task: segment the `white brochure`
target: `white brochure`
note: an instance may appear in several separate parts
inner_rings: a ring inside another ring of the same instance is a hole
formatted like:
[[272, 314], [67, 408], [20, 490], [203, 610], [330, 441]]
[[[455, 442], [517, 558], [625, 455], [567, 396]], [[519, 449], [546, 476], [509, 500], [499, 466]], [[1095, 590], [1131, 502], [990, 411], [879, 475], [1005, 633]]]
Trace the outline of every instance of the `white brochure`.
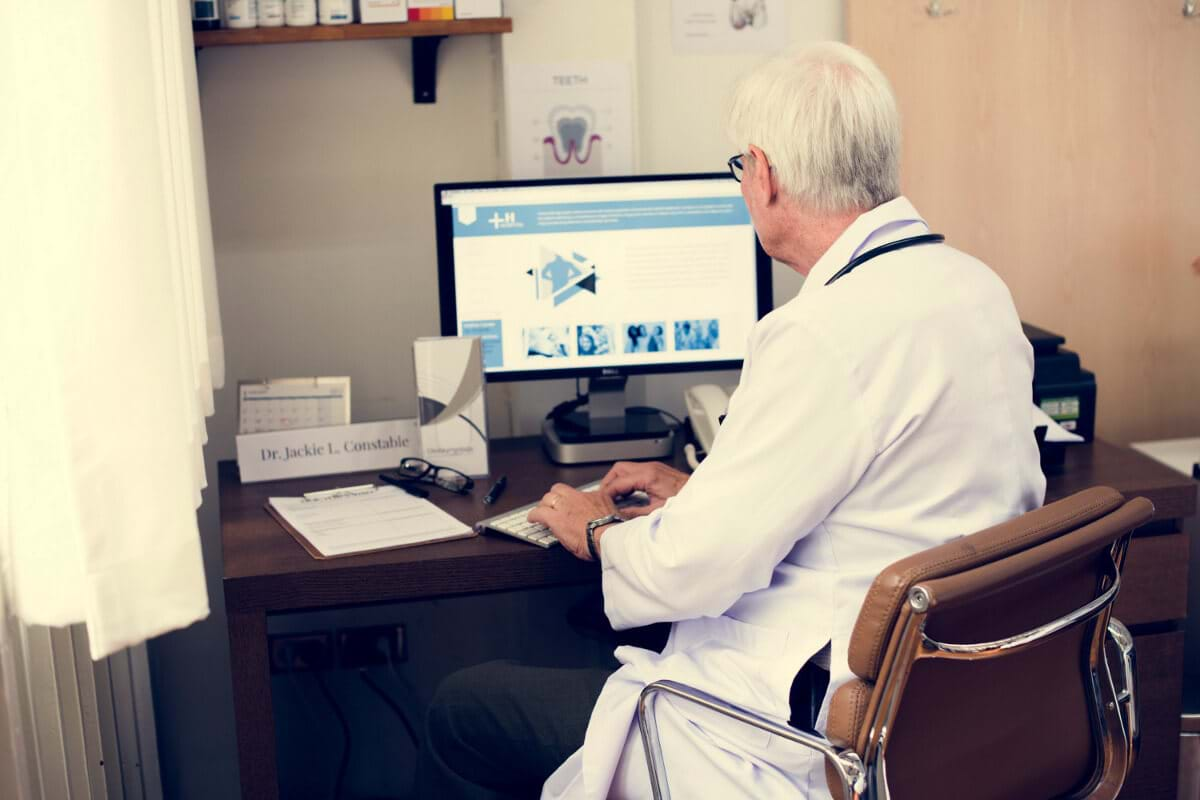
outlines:
[[427, 337], [414, 341], [414, 353], [422, 458], [433, 464], [452, 468], [473, 477], [484, 476], [488, 474], [488, 449], [481, 340], [477, 337]]
[[397, 467], [403, 458], [419, 456], [419, 437], [416, 419], [395, 420], [241, 435], [237, 436], [238, 465], [242, 482], [247, 483], [315, 475], [334, 474]]

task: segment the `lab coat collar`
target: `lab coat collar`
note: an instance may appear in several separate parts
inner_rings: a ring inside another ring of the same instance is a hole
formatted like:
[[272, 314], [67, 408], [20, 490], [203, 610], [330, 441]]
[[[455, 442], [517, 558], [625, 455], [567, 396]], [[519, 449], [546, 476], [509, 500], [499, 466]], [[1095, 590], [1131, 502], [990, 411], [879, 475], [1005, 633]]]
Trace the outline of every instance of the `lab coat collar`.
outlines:
[[824, 286], [831, 277], [851, 260], [868, 249], [906, 235], [914, 235], [904, 230], [913, 224], [927, 225], [910, 201], [905, 196], [899, 196], [862, 214], [852, 222], [819, 259], [804, 281], [801, 292], [810, 293]]

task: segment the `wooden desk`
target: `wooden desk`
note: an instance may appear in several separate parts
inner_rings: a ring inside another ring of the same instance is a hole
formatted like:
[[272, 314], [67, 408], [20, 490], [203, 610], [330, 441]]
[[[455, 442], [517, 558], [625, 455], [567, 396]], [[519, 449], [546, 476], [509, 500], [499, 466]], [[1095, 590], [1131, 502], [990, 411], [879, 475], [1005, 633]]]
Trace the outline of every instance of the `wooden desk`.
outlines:
[[[224, 577], [242, 794], [245, 800], [274, 800], [279, 796], [267, 640], [267, 614], [597, 581], [599, 572], [558, 548], [544, 550], [500, 537], [489, 536], [324, 561], [313, 560], [262, 508], [270, 495], [296, 496], [304, 492], [374, 480], [372, 473], [242, 485], [233, 461], [218, 465]], [[1122, 590], [1115, 612], [1134, 632], [1137, 651], [1143, 731], [1141, 755], [1124, 797], [1173, 799], [1177, 772], [1183, 641], [1178, 621], [1186, 617], [1187, 544], [1178, 522], [1195, 512], [1196, 486], [1173, 471], [1133, 451], [1099, 442], [1071, 448], [1062, 472], [1049, 477], [1048, 502], [1092, 485], [1110, 485], [1129, 496], [1146, 496], [1157, 506], [1156, 520], [1139, 532], [1129, 551]], [[508, 490], [491, 508], [478, 502], [491, 483], [483, 480], [470, 498], [432, 490], [430, 499], [467, 524], [535, 500], [555, 481], [578, 485], [603, 475], [606, 466], [556, 467], [543, 457], [537, 438], [498, 440], [492, 446], [492, 474], [509, 476]]]

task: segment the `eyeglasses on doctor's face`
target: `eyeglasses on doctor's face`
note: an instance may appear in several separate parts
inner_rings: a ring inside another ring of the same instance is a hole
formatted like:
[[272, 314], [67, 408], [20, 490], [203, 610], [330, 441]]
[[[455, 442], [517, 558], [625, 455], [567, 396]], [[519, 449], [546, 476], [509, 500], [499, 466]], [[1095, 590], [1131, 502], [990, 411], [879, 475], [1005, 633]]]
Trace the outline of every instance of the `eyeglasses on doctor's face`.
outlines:
[[745, 154], [739, 153], [727, 159], [727, 165], [735, 181], [741, 182], [744, 169], [743, 160]]
[[419, 458], [404, 458], [396, 471], [402, 479], [430, 483], [457, 494], [466, 494], [474, 488], [474, 480], [466, 475], [452, 468], [436, 465]]

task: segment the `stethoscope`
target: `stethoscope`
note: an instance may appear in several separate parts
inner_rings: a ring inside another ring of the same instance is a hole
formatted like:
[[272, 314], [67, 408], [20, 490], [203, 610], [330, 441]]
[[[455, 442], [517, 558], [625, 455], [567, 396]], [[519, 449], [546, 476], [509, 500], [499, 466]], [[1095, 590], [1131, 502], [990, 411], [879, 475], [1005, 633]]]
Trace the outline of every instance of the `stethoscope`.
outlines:
[[[876, 257], [892, 252], [920, 245], [940, 243], [945, 241], [945, 236], [941, 234], [924, 234], [894, 241], [869, 250], [854, 258], [831, 277], [824, 285], [828, 286], [840, 278], [851, 272], [856, 268]], [[688, 442], [685, 446], [685, 454], [690, 467], [694, 470], [699, 466], [699, 459], [694, 445]], [[719, 422], [724, 420], [723, 414]]]
[[892, 252], [920, 245], [940, 243], [945, 241], [945, 235], [932, 233], [900, 239], [871, 249], [854, 258], [832, 276], [824, 285], [827, 286], [851, 272], [859, 266], [876, 257]]

